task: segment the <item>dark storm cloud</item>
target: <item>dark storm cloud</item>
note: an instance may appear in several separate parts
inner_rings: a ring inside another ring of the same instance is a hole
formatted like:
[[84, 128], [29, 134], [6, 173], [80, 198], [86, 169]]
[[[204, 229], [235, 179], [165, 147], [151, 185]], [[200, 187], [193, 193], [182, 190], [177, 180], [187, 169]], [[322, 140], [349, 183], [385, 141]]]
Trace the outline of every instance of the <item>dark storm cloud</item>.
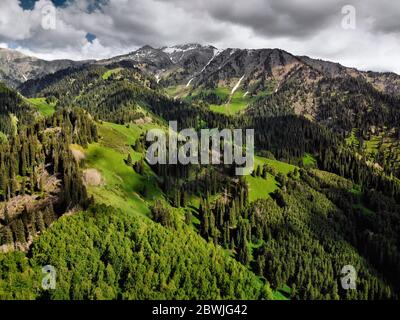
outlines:
[[361, 24], [362, 23], [365, 23], [364, 27], [368, 28], [370, 32], [393, 33], [400, 34], [400, 1], [385, 0], [377, 1], [369, 1], [367, 0], [366, 3], [359, 1], [357, 6]]
[[195, 0], [191, 1], [183, 0], [157, 0], [166, 3], [173, 3], [176, 7], [183, 8], [188, 12], [208, 15], [218, 21], [223, 21], [248, 27], [258, 34], [273, 37], [280, 37], [284, 36], [296, 38], [311, 36], [327, 28], [340, 24], [343, 17], [341, 10], [345, 5], [350, 5], [355, 8], [360, 27], [365, 27], [371, 32], [391, 32], [400, 33], [400, 1], [386, 0], [264, 0]]
[[296, 37], [301, 37], [315, 34], [317, 30], [328, 26], [333, 23], [339, 23], [341, 16], [341, 8], [345, 5], [351, 3], [347, 0], [327, 0], [323, 1], [297, 0], [249, 0], [245, 1], [239, 0], [223, 0], [217, 1], [207, 0], [203, 1], [197, 0], [192, 1], [180, 0], [158, 0], [164, 2], [172, 3], [177, 7], [183, 8], [189, 12], [195, 12], [209, 15], [219, 21], [223, 21], [239, 25], [250, 28], [256, 32], [266, 36], [279, 37], [285, 36]]

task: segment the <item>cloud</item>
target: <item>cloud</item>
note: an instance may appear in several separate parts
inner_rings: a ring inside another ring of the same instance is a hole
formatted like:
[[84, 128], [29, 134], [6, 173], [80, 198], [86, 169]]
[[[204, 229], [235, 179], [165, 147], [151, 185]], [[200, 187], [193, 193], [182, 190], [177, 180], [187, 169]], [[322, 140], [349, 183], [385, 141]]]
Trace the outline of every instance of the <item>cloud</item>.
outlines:
[[21, 40], [27, 38], [31, 36], [31, 23], [25, 23], [24, 21], [29, 18], [29, 14], [21, 9], [17, 1], [9, 0], [4, 0], [0, 2], [0, 41], [6, 42], [10, 40]]
[[[282, 0], [278, 1], [260, 0], [254, 0], [240, 1], [234, 0], [204, 1], [196, 0], [192, 1], [178, 0], [172, 0], [175, 6], [183, 8], [189, 12], [195, 12], [209, 15], [217, 20], [239, 25], [252, 29], [255, 32], [266, 36], [279, 37], [285, 36], [292, 37], [301, 37], [314, 34], [317, 29], [324, 27], [337, 18], [343, 5], [349, 2], [343, 0], [335, 1], [327, 0], [323, 1], [305, 0]], [[171, 2], [171, 0], [159, 0], [165, 2]]]
[[[396, 55], [400, 50], [400, 3], [390, 0], [326, 0], [322, 1], [306, 0], [217, 0], [69, 0], [56, 8], [50, 0], [37, 0], [31, 10], [25, 10], [19, 5], [17, 0], [1, 0], [0, 5], [0, 41], [28, 53], [44, 58], [99, 59], [128, 52], [146, 44], [157, 46], [170, 45], [178, 43], [195, 42], [223, 47], [259, 48], [266, 47], [278, 47], [293, 53], [337, 61], [347, 65], [364, 69], [400, 71], [400, 62]], [[342, 28], [343, 15], [341, 11], [344, 5], [354, 5], [356, 16], [356, 30]], [[56, 26], [55, 30], [42, 28], [43, 8], [49, 6], [54, 9], [56, 16]], [[87, 38], [88, 34], [96, 36]]]

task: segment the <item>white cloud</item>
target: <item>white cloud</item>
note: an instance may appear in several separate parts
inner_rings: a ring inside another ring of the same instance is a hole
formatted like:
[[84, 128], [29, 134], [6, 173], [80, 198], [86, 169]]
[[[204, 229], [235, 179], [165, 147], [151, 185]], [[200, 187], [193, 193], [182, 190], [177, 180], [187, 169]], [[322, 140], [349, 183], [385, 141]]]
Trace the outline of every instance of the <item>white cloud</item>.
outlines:
[[2, 0], [0, 3], [0, 38], [5, 39], [20, 40], [28, 38], [31, 34], [31, 28], [30, 13], [22, 10], [17, 1], [13, 0]]

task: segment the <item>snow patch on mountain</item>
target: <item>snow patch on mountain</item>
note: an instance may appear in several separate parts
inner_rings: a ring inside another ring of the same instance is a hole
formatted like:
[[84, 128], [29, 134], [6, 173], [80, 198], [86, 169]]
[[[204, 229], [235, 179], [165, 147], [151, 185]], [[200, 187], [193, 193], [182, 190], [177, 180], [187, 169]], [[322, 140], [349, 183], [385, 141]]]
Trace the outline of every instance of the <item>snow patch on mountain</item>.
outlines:
[[191, 82], [195, 79], [193, 78], [191, 78], [188, 82], [186, 86], [186, 88], [190, 86]]
[[178, 51], [176, 48], [172, 47], [166, 47], [162, 49], [162, 51], [168, 54], [172, 54]]
[[161, 79], [161, 75], [165, 72], [165, 69], [163, 69], [161, 70], [155, 74], [155, 79], [156, 77], [157, 85], [159, 83]]
[[230, 53], [230, 57], [231, 56], [239, 50], [237, 49], [231, 49]]
[[194, 44], [193, 45], [183, 46], [184, 47], [180, 46], [165, 47], [161, 49], [164, 52], [168, 54], [173, 54], [179, 52], [186, 52], [198, 48], [198, 45]]
[[173, 63], [177, 63], [184, 57], [186, 52], [194, 50], [199, 48], [199, 44], [190, 44], [190, 45], [166, 47], [161, 48], [160, 50], [169, 55], [170, 58]]
[[199, 74], [203, 73], [206, 69], [212, 62], [222, 51], [223, 50], [215, 49], [214, 48], [214, 52], [213, 56], [203, 68], [200, 72]]
[[231, 93], [231, 95], [233, 95], [239, 87], [241, 83], [244, 78], [244, 74], [239, 80], [232, 90]]

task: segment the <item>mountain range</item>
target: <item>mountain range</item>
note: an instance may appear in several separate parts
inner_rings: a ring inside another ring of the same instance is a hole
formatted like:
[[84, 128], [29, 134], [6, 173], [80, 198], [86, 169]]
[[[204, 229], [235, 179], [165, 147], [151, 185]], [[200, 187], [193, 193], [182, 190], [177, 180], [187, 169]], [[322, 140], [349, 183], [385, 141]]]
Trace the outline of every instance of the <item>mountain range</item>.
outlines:
[[0, 48], [0, 80], [9, 86], [15, 88], [27, 80], [38, 78], [55, 72], [59, 70], [74, 66], [81, 65], [88, 62], [82, 61], [58, 60], [48, 61], [25, 55], [15, 50]]
[[[397, 121], [400, 117], [400, 76], [394, 73], [367, 72], [343, 66], [337, 63], [314, 59], [304, 56], [296, 56], [279, 49], [218, 49], [212, 46], [205, 46], [198, 44], [186, 44], [169, 47], [154, 48], [147, 45], [133, 52], [105, 60], [76, 62], [64, 60], [49, 62], [24, 56], [16, 51], [2, 49], [0, 57], [1, 75], [4, 82], [28, 97], [47, 94], [41, 91], [67, 76], [70, 81], [75, 81], [74, 74], [102, 67], [110, 69], [110, 75], [115, 75], [126, 67], [138, 69], [139, 78], [148, 78], [153, 88], [162, 88], [173, 98], [182, 100], [202, 102], [210, 106], [211, 110], [218, 113], [233, 115], [246, 114], [256, 117], [263, 115], [279, 115], [296, 114], [323, 125], [348, 138], [354, 134], [363, 141], [368, 141], [374, 138], [379, 140], [379, 145], [390, 144], [394, 150], [382, 153], [379, 157], [374, 151], [371, 161], [382, 166], [384, 162], [392, 163], [396, 170], [400, 169], [396, 161], [399, 155], [396, 147], [399, 134]], [[60, 90], [69, 86], [65, 85]]]
[[[25, 95], [35, 95], [42, 84], [54, 77], [53, 73], [59, 70], [64, 73], [86, 65], [99, 65], [108, 66], [122, 62], [129, 63], [155, 79], [158, 85], [168, 90], [175, 98], [199, 97], [198, 93], [203, 89], [218, 89], [217, 99], [214, 92], [208, 92], [208, 102], [218, 101], [218, 105], [230, 105], [231, 101], [239, 110], [230, 109], [234, 113], [246, 109], [251, 112], [258, 112], [270, 103], [271, 99], [279, 101], [279, 110], [290, 108], [290, 112], [342, 129], [349, 130], [349, 126], [338, 125], [335, 118], [344, 115], [354, 117], [359, 110], [362, 115], [373, 103], [375, 110], [380, 107], [384, 113], [392, 112], [393, 107], [387, 105], [387, 96], [397, 99], [400, 94], [400, 76], [393, 73], [365, 72], [343, 66], [337, 63], [313, 59], [305, 56], [296, 56], [279, 49], [230, 49], [220, 50], [212, 46], [204, 46], [197, 44], [187, 44], [170, 47], [154, 48], [146, 46], [128, 54], [98, 61], [73, 62], [64, 60], [48, 62], [23, 56], [15, 51], [2, 51], [13, 57], [5, 62], [0, 60], [0, 64], [4, 70], [0, 77], [6, 84], [19, 87]], [[338, 90], [344, 94], [340, 103], [343, 107], [334, 112], [328, 108]], [[389, 124], [380, 122], [370, 124], [369, 131]], [[354, 99], [362, 99], [361, 106], [354, 105]], [[364, 97], [357, 97], [359, 92], [366, 92]], [[215, 110], [226, 111], [215, 106]], [[252, 107], [257, 104], [257, 111]], [[234, 103], [238, 101], [240, 105]]]
[[[393, 73], [364, 72], [335, 63], [292, 54], [279, 49], [222, 49], [196, 44], [156, 48], [145, 46], [128, 54], [97, 61], [46, 61], [25, 56], [12, 50], [0, 50], [0, 151], [0, 298], [15, 299], [333, 299], [399, 299], [400, 290], [400, 76]], [[236, 176], [233, 165], [185, 165], [151, 164], [146, 161], [146, 133], [151, 129], [167, 131], [167, 122], [178, 120], [179, 128], [212, 129], [235, 128], [254, 129], [255, 169], [249, 176]], [[49, 292], [41, 287], [41, 266], [50, 266], [57, 269], [57, 288]], [[357, 290], [346, 290], [341, 281], [341, 268], [350, 265], [357, 270]]]
[[314, 59], [304, 56], [296, 56], [279, 49], [218, 49], [212, 46], [203, 46], [199, 44], [186, 44], [169, 47], [153, 48], [147, 45], [131, 53], [99, 61], [83, 61], [59, 60], [47, 61], [25, 55], [15, 50], [0, 48], [0, 80], [12, 87], [17, 87], [27, 80], [36, 79], [59, 70], [84, 64], [108, 64], [121, 61], [133, 61], [139, 67], [157, 77], [158, 80], [171, 84], [187, 84], [190, 80], [192, 85], [200, 85], [206, 83], [215, 85], [221, 82], [243, 77], [243, 86], [248, 89], [254, 82], [262, 80], [267, 81], [275, 80], [278, 88], [300, 69], [318, 71], [322, 76], [339, 77], [349, 76], [354, 77], [361, 77], [380, 91], [393, 94], [398, 94], [400, 89], [400, 77], [394, 73], [364, 72], [343, 66], [338, 63]]

